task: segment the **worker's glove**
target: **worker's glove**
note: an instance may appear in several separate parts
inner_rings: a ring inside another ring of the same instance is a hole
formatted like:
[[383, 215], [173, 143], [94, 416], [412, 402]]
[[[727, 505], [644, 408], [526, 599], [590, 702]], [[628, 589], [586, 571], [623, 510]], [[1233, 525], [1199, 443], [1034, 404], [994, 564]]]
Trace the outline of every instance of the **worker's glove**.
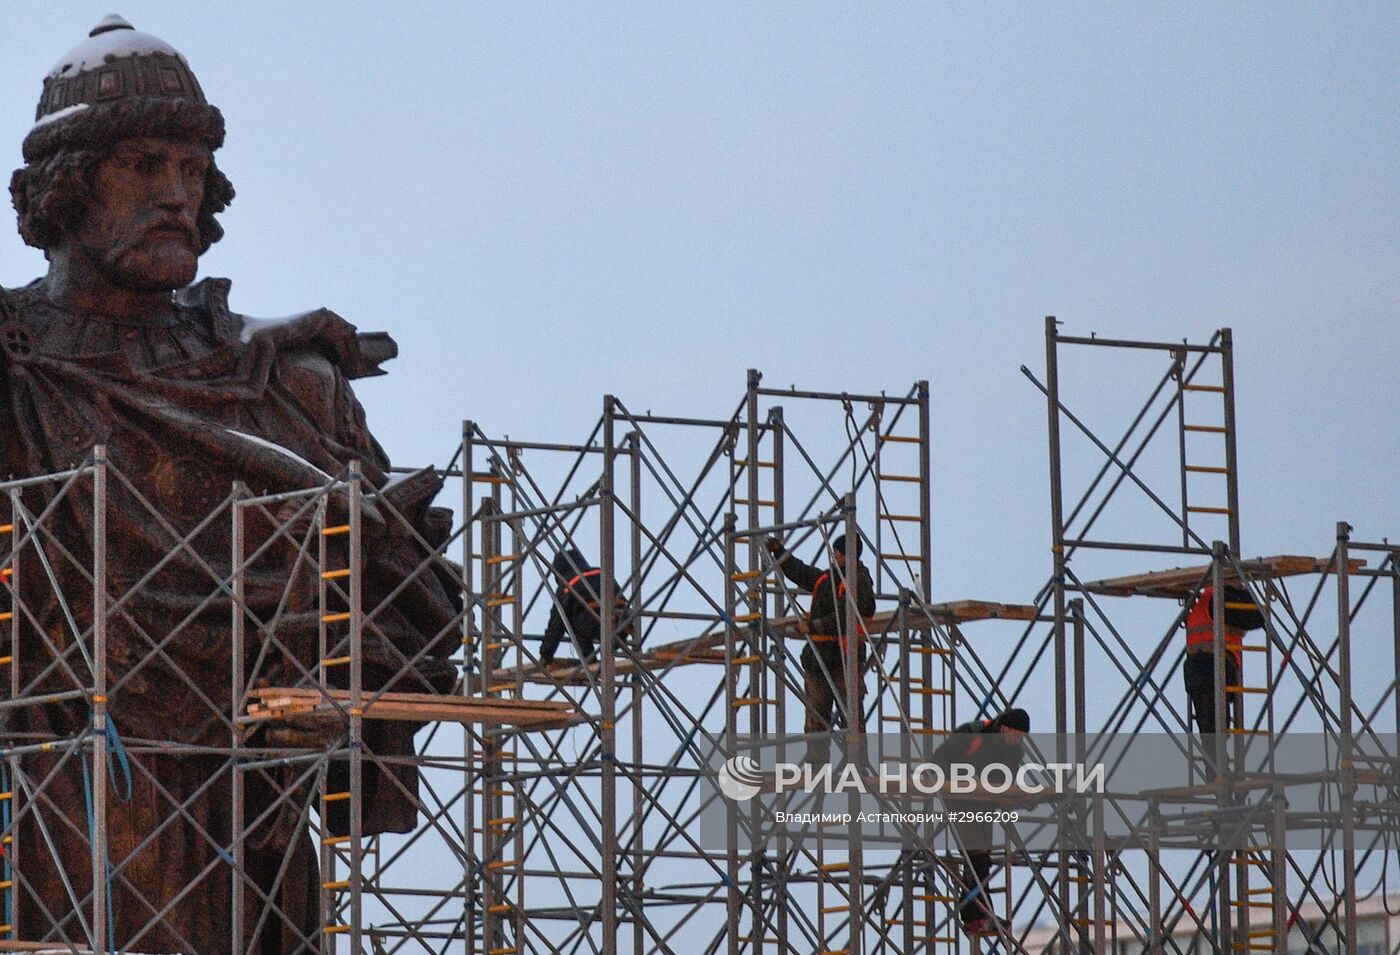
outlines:
[[769, 553], [775, 558], [781, 555], [784, 549], [781, 540], [772, 536], [765, 538], [765, 545]]

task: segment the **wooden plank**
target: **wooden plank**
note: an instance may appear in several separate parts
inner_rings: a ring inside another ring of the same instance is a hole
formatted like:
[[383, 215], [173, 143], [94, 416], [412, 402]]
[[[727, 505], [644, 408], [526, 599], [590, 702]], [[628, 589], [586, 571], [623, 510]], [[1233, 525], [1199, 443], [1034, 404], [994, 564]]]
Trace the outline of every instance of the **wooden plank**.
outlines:
[[[452, 696], [416, 693], [384, 692], [374, 699], [372, 691], [365, 691], [364, 719], [422, 722], [450, 722], [496, 726], [513, 725], [537, 727], [556, 724], [564, 725], [582, 717], [568, 701], [554, 701]], [[248, 706], [248, 717], [257, 720], [291, 719], [296, 720], [343, 719], [343, 714], [331, 701], [343, 708], [349, 706], [349, 691], [341, 689], [322, 690], [310, 687], [292, 688], [260, 688], [249, 692], [258, 701]]]
[[[571, 709], [571, 704], [564, 701], [525, 700], [488, 697], [473, 697], [386, 691], [378, 695], [374, 705], [385, 704], [426, 704], [430, 705], [469, 708], [487, 704], [497, 708], [530, 710], [542, 708], [561, 711]], [[250, 691], [249, 695], [256, 697], [265, 702], [273, 700], [286, 700], [290, 702], [309, 701], [313, 703], [330, 700], [348, 704], [350, 695], [348, 690], [336, 688], [324, 689], [313, 687], [297, 687], [293, 688], [260, 688]], [[366, 690], [364, 694], [366, 698], [374, 696], [374, 691]]]
[[[1211, 569], [1209, 564], [1136, 574], [1087, 583], [1081, 586], [1089, 593], [1113, 596], [1129, 596], [1138, 595], [1182, 599], [1197, 593], [1209, 581]], [[1241, 561], [1240, 565], [1246, 580], [1272, 579], [1326, 572], [1331, 564], [1331, 558], [1293, 555], [1278, 555]], [[1224, 576], [1228, 582], [1239, 583], [1240, 579], [1233, 567], [1227, 567]], [[1353, 572], [1365, 566], [1365, 560], [1351, 559], [1348, 566]]]

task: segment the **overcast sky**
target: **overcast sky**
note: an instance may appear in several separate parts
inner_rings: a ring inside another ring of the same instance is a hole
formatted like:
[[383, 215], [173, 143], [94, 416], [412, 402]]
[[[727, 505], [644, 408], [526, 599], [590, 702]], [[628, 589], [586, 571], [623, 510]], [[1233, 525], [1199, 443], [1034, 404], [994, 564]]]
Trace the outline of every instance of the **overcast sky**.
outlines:
[[[1353, 521], [1361, 538], [1400, 535], [1400, 135], [1400, 5], [1382, 3], [1042, 4], [630, 4], [123, 3], [116, 12], [181, 49], [229, 126], [218, 160], [239, 191], [201, 274], [232, 277], [234, 309], [264, 317], [329, 306], [363, 329], [391, 331], [402, 350], [388, 377], [358, 383], [373, 429], [398, 463], [445, 462], [466, 417], [493, 433], [540, 440], [581, 440], [610, 392], [639, 408], [680, 415], [728, 415], [754, 366], [773, 383], [834, 390], [903, 392], [918, 378], [932, 381], [936, 597], [1029, 601], [1050, 572], [1044, 402], [1018, 368], [1044, 369], [1043, 315], [1059, 315], [1069, 333], [1201, 342], [1226, 325], [1236, 340], [1245, 553], [1328, 553], [1338, 518]], [[16, 165], [45, 72], [111, 8], [111, 2], [6, 0], [0, 42], [0, 138]], [[1074, 409], [1111, 436], [1162, 371], [1120, 361], [1073, 372]], [[11, 230], [0, 241], [0, 285], [22, 285], [44, 272], [44, 260]], [[1362, 679], [1386, 683], [1390, 633], [1367, 630]], [[1141, 612], [1152, 641], [1172, 619], [1174, 605]], [[1043, 729], [1051, 704], [1026, 698]], [[1094, 684], [1093, 707], [1120, 695]]]
[[[937, 596], [1028, 600], [1050, 570], [1043, 401], [1017, 368], [1043, 368], [1043, 315], [1059, 315], [1068, 332], [1199, 341], [1228, 324], [1236, 339], [1245, 552], [1326, 552], [1341, 517], [1368, 539], [1399, 533], [1400, 188], [1397, 95], [1400, 9], [1390, 4], [1035, 5], [715, 4], [126, 4], [117, 12], [183, 50], [229, 127], [219, 161], [239, 191], [201, 274], [232, 277], [235, 310], [266, 317], [327, 305], [364, 329], [388, 329], [402, 346], [390, 376], [358, 385], [373, 427], [398, 463], [444, 461], [463, 417], [520, 438], [579, 439], [610, 391], [636, 407], [676, 414], [728, 414], [752, 365], [774, 383], [841, 390], [900, 390], [922, 377], [933, 385]], [[111, 6], [9, 1], [1, 40], [0, 131], [15, 164], [46, 72]], [[1105, 422], [1134, 407], [1153, 375], [1081, 377], [1077, 411]], [[43, 258], [12, 233], [0, 241], [0, 283], [21, 285], [44, 271]]]

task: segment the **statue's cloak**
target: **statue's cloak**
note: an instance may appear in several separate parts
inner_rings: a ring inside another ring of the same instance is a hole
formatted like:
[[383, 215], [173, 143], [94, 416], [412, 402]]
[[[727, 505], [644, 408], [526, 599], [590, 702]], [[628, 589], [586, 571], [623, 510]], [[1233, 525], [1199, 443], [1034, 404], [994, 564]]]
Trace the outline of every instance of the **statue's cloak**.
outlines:
[[[121, 609], [107, 625], [109, 712], [123, 738], [227, 747], [231, 737], [232, 609], [226, 588], [232, 557], [230, 490], [236, 480], [256, 495], [322, 486], [352, 461], [360, 462], [365, 482], [363, 606], [373, 613], [364, 629], [365, 686], [376, 687], [398, 674], [393, 690], [447, 693], [455, 677], [448, 658], [461, 596], [449, 572], [426, 564], [450, 531], [450, 513], [428, 506], [441, 484], [431, 471], [390, 482], [387, 457], [370, 432], [349, 380], [379, 373], [378, 364], [395, 353], [387, 335], [365, 335], [326, 309], [275, 322], [230, 313], [227, 280], [208, 279], [176, 295], [176, 315], [165, 323], [124, 323], [56, 308], [47, 299], [42, 281], [7, 294], [13, 314], [0, 332], [0, 477], [27, 477], [64, 471], [82, 463], [100, 443], [115, 469], [106, 510], [108, 595]], [[44, 646], [40, 629], [82, 676], [86, 666], [71, 644], [91, 628], [92, 484], [86, 477], [59, 500], [44, 520], [48, 567], [24, 553], [16, 583], [27, 609], [15, 655], [28, 693], [72, 689], [75, 683]], [[265, 654], [255, 674], [272, 685], [289, 684], [317, 662], [315, 580], [309, 569], [293, 575], [297, 548], [284, 541], [268, 549], [244, 580], [249, 617], [248, 675], [269, 621], [287, 652]], [[366, 772], [363, 832], [409, 831], [416, 822], [414, 771], [402, 765]], [[85, 700], [7, 711], [6, 731], [71, 737], [91, 723]], [[367, 750], [390, 759], [413, 752], [413, 725], [370, 722], [364, 735]], [[138, 843], [172, 808], [154, 789], [156, 818], [142, 822], [133, 798], [126, 821], [113, 820], [113, 841]], [[157, 880], [167, 852], [193, 851], [199, 860], [213, 856], [188, 834], [194, 850], [156, 844], [134, 857], [128, 871], [134, 883], [146, 865]], [[228, 786], [215, 784], [192, 812], [218, 834]], [[261, 834], [270, 851], [301, 840], [294, 819]], [[269, 538], [273, 522], [249, 518], [245, 550], [251, 554]], [[54, 500], [51, 488], [26, 489], [23, 510], [37, 516]], [[203, 918], [219, 919], [216, 904], [209, 913], [171, 913], [193, 933]], [[165, 780], [182, 800], [201, 780]], [[83, 828], [81, 801], [66, 807], [77, 828]], [[78, 777], [54, 784], [77, 799]]]

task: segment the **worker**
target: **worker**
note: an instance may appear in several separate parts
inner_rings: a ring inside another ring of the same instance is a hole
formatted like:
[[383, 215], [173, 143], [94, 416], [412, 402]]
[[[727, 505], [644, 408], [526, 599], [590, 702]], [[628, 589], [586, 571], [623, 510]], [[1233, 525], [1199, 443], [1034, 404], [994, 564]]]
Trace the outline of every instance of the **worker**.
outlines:
[[[1187, 615], [1186, 653], [1183, 668], [1185, 686], [1199, 732], [1204, 735], [1216, 733], [1218, 720], [1215, 705], [1215, 672], [1213, 615], [1214, 587], [1208, 584], [1193, 603]], [[1228, 726], [1234, 699], [1238, 699], [1239, 691], [1228, 688], [1241, 686], [1242, 647], [1244, 632], [1264, 626], [1263, 615], [1248, 591], [1228, 585], [1225, 590], [1225, 605], [1223, 641], [1227, 651], [1224, 658], [1226, 695], [1226, 714], [1222, 722]]]
[[[602, 584], [601, 569], [592, 566], [578, 549], [567, 546], [557, 554], [552, 565], [552, 575], [557, 586], [550, 614], [540, 648], [540, 665], [547, 669], [554, 661], [556, 652], [566, 633], [570, 634], [578, 649], [578, 659], [581, 664], [590, 662], [596, 657], [597, 646], [601, 641], [601, 618], [600, 607]], [[613, 588], [615, 612], [613, 623], [620, 638], [629, 635], [633, 629], [628, 602], [614, 579]]]
[[[972, 764], [975, 776], [980, 778], [983, 768], [994, 764], [1006, 766], [1013, 776], [1020, 767], [1024, 754], [1024, 739], [1030, 728], [1029, 714], [1023, 708], [1009, 708], [993, 719], [970, 722], [957, 726], [935, 752], [931, 761], [947, 770], [953, 764]], [[966, 860], [961, 874], [962, 892], [958, 905], [958, 915], [963, 931], [971, 936], [1004, 933], [1010, 928], [1005, 920], [996, 917], [988, 897], [988, 885], [992, 867], [993, 823], [989, 821], [955, 821], [953, 825]], [[996, 807], [980, 800], [944, 800], [948, 812], [985, 812]]]
[[[834, 729], [833, 706], [841, 713], [853, 714], [853, 719], [841, 719], [845, 726], [863, 726], [861, 700], [863, 685], [862, 669], [856, 670], [856, 700], [847, 701], [845, 664], [847, 647], [846, 634], [846, 598], [848, 594], [846, 571], [847, 537], [841, 534], [832, 543], [830, 549], [830, 570], [822, 571], [786, 553], [780, 540], [769, 537], [767, 547], [787, 581], [812, 595], [809, 613], [799, 624], [799, 630], [809, 638], [801, 656], [805, 677], [804, 685], [805, 707], [804, 732], [808, 734], [826, 733]], [[860, 618], [868, 618], [876, 612], [873, 580], [867, 568], [859, 562], [852, 595]], [[866, 651], [866, 630], [863, 622], [858, 625], [858, 659], [863, 669]], [[858, 534], [852, 543], [857, 561], [862, 549]]]

